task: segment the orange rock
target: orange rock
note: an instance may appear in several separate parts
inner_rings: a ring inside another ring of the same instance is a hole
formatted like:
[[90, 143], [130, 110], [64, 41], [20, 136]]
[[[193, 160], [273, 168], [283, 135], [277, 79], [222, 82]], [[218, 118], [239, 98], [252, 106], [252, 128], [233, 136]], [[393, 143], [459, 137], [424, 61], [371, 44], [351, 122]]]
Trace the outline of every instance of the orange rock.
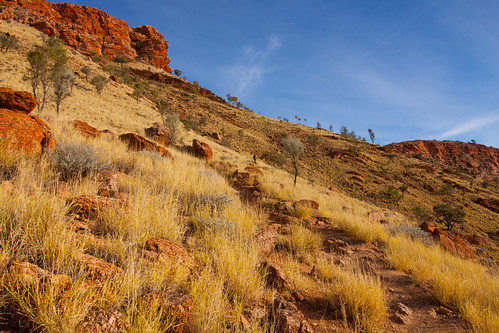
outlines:
[[101, 132], [87, 123], [79, 120], [74, 120], [72, 123], [73, 127], [87, 137], [96, 137], [100, 136]]
[[371, 211], [369, 212], [368, 213], [368, 218], [370, 222], [381, 223], [386, 223], [386, 217], [384, 213], [380, 211]]
[[264, 175], [263, 171], [254, 165], [252, 164], [250, 164], [245, 167], [245, 171], [247, 171], [247, 172], [263, 176]]
[[172, 328], [168, 330], [168, 332], [177, 333], [182, 333], [187, 331], [186, 326], [193, 308], [194, 302], [193, 298], [175, 290], [168, 289], [154, 290], [150, 289], [143, 292], [140, 297], [142, 301], [146, 302], [151, 307], [160, 309], [164, 320], [168, 320], [169, 323], [173, 320], [174, 324]]
[[157, 142], [162, 145], [167, 146], [171, 144], [169, 137], [170, 132], [168, 128], [164, 125], [157, 122], [155, 122], [152, 127], [148, 128], [145, 129], [145, 133], [148, 138]]
[[70, 205], [69, 213], [76, 214], [79, 218], [92, 219], [96, 218], [106, 209], [111, 207], [118, 208], [126, 208], [128, 204], [123, 200], [101, 196], [92, 196], [85, 195], [74, 198], [68, 200], [69, 207]]
[[194, 151], [195, 156], [203, 159], [210, 160], [212, 159], [213, 155], [211, 148], [208, 144], [200, 141], [196, 139], [194, 139], [192, 144]]
[[0, 148], [24, 151], [28, 153], [35, 153], [39, 154], [55, 147], [55, 141], [52, 137], [51, 131], [47, 124], [37, 117], [29, 115], [23, 112], [19, 111], [4, 109], [0, 109]]
[[123, 314], [119, 310], [110, 308], [108, 309], [95, 311], [85, 318], [79, 326], [78, 325], [77, 332], [80, 333], [88, 332], [111, 333], [118, 333], [125, 332], [124, 327], [123, 318]]
[[143, 151], [143, 150], [155, 152], [162, 156], [166, 156], [173, 160], [173, 155], [163, 147], [137, 134], [131, 133], [127, 133], [119, 136], [120, 140], [127, 144], [129, 150], [134, 151]]
[[120, 192], [120, 187], [122, 179], [127, 176], [125, 174], [118, 171], [112, 170], [104, 170], [98, 174], [97, 179], [98, 183], [99, 182], [97, 195], [102, 196], [113, 198], [122, 199], [125, 193]]
[[14, 91], [13, 89], [2, 87], [0, 87], [0, 109], [6, 109], [20, 111], [28, 114], [33, 111], [37, 104], [35, 99], [31, 93], [23, 91]]
[[186, 248], [181, 245], [173, 243], [165, 239], [157, 238], [152, 238], [147, 240], [144, 252], [145, 257], [152, 260], [159, 260], [159, 261], [167, 259], [169, 260], [173, 260], [180, 263], [185, 264], [192, 270], [196, 270], [201, 268], [201, 264], [188, 252]]
[[416, 140], [390, 144], [383, 147], [387, 151], [396, 151], [404, 154], [439, 163], [455, 168], [467, 169], [474, 172], [477, 171], [486, 175], [493, 176], [499, 174], [499, 149], [478, 144], [448, 141], [443, 142], [434, 140], [430, 141], [422, 140]]
[[122, 272], [122, 269], [113, 264], [108, 262], [104, 260], [91, 255], [86, 254], [82, 254], [77, 257], [81, 263], [84, 264], [89, 273], [89, 278], [93, 280], [104, 280], [112, 277]]
[[433, 233], [433, 232], [436, 228], [435, 224], [429, 222], [425, 222], [421, 224], [420, 227], [423, 231], [425, 231], [429, 233]]
[[472, 250], [468, 247], [464, 240], [459, 237], [453, 235], [439, 228], [435, 228], [432, 234], [435, 241], [437, 241], [440, 245], [442, 247], [448, 251], [461, 257], [473, 259], [477, 257]]
[[168, 65], [170, 61], [167, 55], [168, 45], [163, 36], [155, 28], [148, 26], [142, 26], [135, 28], [130, 28], [125, 21], [117, 19], [103, 11], [90, 7], [64, 3], [53, 3], [43, 0], [0, 0], [0, 6], [6, 6], [0, 13], [0, 19], [8, 19], [31, 25], [49, 36], [57, 36], [63, 40], [66, 45], [88, 55], [94, 52], [113, 58], [117, 55], [122, 55], [129, 59], [135, 59], [138, 55], [146, 56], [148, 63], [163, 69], [169, 73], [173, 72]]

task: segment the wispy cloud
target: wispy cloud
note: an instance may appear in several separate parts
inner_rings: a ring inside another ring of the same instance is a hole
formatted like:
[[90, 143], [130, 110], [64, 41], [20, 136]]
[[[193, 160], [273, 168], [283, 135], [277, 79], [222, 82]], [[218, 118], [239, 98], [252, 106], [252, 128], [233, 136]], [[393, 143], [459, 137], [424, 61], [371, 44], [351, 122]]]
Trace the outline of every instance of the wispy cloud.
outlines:
[[222, 68], [222, 70], [229, 81], [233, 83], [234, 88], [233, 90], [238, 97], [250, 91], [263, 82], [264, 76], [265, 74], [273, 71], [273, 68], [269, 67], [268, 62], [269, 57], [274, 54], [276, 50], [282, 47], [281, 38], [275, 34], [267, 38], [266, 48], [260, 50], [251, 45], [245, 46], [242, 50], [242, 54], [235, 65]]
[[440, 139], [438, 140], [449, 138], [477, 130], [481, 128], [495, 123], [499, 121], [499, 110], [497, 110], [492, 112], [472, 118], [458, 124], [454, 125], [451, 129], [447, 130], [440, 134], [436, 136], [436, 139]]

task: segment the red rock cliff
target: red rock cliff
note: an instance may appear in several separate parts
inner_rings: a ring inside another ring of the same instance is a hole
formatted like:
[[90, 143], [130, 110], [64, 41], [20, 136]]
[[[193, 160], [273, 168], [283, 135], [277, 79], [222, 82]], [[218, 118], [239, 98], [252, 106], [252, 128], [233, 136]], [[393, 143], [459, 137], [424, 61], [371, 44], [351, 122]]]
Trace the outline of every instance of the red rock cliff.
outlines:
[[443, 142], [439, 141], [414, 140], [386, 145], [385, 149], [389, 151], [393, 150], [407, 155], [426, 159], [430, 161], [440, 163], [448, 166], [465, 169], [474, 172], [489, 176], [495, 176], [499, 175], [499, 149], [478, 144], [460, 142], [448, 141]]
[[64, 3], [53, 4], [44, 0], [0, 0], [0, 19], [9, 19], [30, 25], [50, 36], [57, 36], [65, 41], [66, 45], [88, 55], [94, 52], [111, 57], [120, 54], [132, 59], [140, 55], [149, 63], [171, 73], [171, 69], [168, 65], [170, 61], [167, 55], [168, 45], [163, 36], [155, 28], [148, 26], [142, 26], [135, 28], [130, 28], [125, 21], [117, 19], [102, 11], [94, 8]]

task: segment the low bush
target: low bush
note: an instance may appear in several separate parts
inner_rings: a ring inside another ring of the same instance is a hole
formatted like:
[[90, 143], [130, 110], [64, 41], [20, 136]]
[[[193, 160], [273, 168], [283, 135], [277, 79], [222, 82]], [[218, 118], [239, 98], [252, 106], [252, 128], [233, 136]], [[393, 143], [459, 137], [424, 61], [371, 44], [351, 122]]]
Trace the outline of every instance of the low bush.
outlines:
[[93, 172], [101, 171], [110, 167], [109, 163], [105, 160], [97, 150], [91, 146], [81, 142], [72, 142], [68, 143], [58, 143], [55, 150], [49, 153], [49, 159], [53, 162], [56, 169], [60, 174], [63, 179], [68, 179], [80, 177], [84, 177]]

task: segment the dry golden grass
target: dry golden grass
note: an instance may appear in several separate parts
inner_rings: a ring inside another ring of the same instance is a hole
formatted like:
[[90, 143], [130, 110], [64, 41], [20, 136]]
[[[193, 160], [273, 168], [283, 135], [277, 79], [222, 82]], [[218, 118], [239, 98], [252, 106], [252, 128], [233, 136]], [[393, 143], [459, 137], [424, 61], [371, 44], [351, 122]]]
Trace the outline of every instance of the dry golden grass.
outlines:
[[[89, 240], [79, 241], [67, 236], [66, 201], [47, 189], [46, 183], [60, 179], [47, 155], [39, 159], [0, 150], [0, 178], [12, 181], [14, 191], [0, 185], [0, 267], [3, 273], [10, 260], [20, 260], [35, 263], [50, 272], [69, 275], [75, 281], [63, 301], [63, 309], [54, 303], [54, 290], [35, 287], [15, 289], [15, 281], [5, 273], [0, 278], [0, 307], [14, 306], [17, 312], [39, 328], [48, 332], [73, 331], [88, 313], [96, 307], [104, 307], [130, 296], [134, 303], [124, 315], [128, 331], [157, 331], [169, 321], [160, 310], [148, 308], [135, 297], [140, 287], [162, 288], [166, 285], [180, 288], [197, 300], [189, 325], [192, 331], [222, 332], [239, 326], [238, 317], [244, 304], [267, 296], [269, 291], [264, 288], [264, 273], [259, 270], [259, 250], [253, 236], [264, 215], [258, 208], [243, 206], [224, 178], [205, 167], [205, 163], [172, 149], [175, 162], [159, 158], [153, 154], [128, 152], [120, 142], [104, 137], [91, 140], [82, 137], [69, 129], [68, 120], [81, 119], [100, 129], [109, 128], [118, 134], [130, 131], [140, 133], [159, 117], [151, 102], [142, 99], [138, 105], [129, 95], [131, 88], [122, 84], [108, 83], [102, 95], [98, 95], [90, 84], [80, 79], [72, 97], [64, 101], [61, 115], [57, 118], [51, 105], [40, 115], [49, 123], [58, 142], [76, 142], [93, 146], [100, 151], [114, 168], [128, 173], [122, 187], [129, 197], [129, 210], [107, 210], [98, 219], [100, 242]], [[311, 199], [321, 203], [321, 214], [333, 218], [334, 223], [362, 241], [378, 241], [385, 245], [389, 262], [420, 280], [431, 283], [435, 296], [443, 303], [457, 307], [478, 332], [499, 332], [498, 278], [488, 273], [484, 267], [452, 256], [436, 247], [428, 247], [401, 235], [393, 236], [381, 225], [368, 222], [367, 212], [378, 207], [309, 183], [300, 177], [296, 187], [292, 187], [292, 177], [284, 171], [270, 167], [259, 161], [257, 165], [265, 171], [263, 189], [276, 199]], [[316, 288], [315, 281], [300, 272], [300, 260], [318, 266], [322, 281], [318, 285], [332, 304], [358, 329], [374, 330], [381, 325], [386, 312], [384, 289], [378, 280], [355, 272], [341, 270], [329, 261], [319, 256], [314, 257], [321, 245], [321, 237], [300, 226], [293, 226], [290, 235], [281, 239], [290, 252], [279, 259], [296, 286], [301, 289]], [[180, 243], [186, 239], [191, 251], [205, 268], [198, 274], [190, 274], [188, 268], [171, 262], [155, 264], [141, 258], [137, 250], [150, 237], [161, 237]], [[34, 43], [41, 43], [40, 34], [23, 25], [2, 22], [0, 32], [8, 30], [21, 38], [21, 53], [3, 53], [0, 62], [4, 84], [15, 89], [30, 91], [30, 86], [20, 78], [26, 67], [24, 55]], [[120, 265], [124, 271], [95, 290], [85, 284], [86, 272], [75, 258], [85, 251]], [[94, 175], [67, 181], [67, 189], [71, 196], [98, 193]], [[216, 159], [233, 163], [242, 168], [251, 161], [244, 153], [240, 154], [210, 141]], [[232, 106], [216, 106], [210, 101], [200, 98], [185, 103], [199, 107], [202, 103], [209, 111], [222, 112], [238, 117]], [[90, 65], [94, 74], [103, 73], [100, 67], [74, 52], [71, 57], [73, 69], [78, 70], [85, 64]], [[239, 141], [258, 142], [264, 134], [248, 129]], [[261, 125], [279, 123], [256, 115], [247, 118]], [[395, 224], [403, 223], [406, 218], [392, 214], [388, 220]], [[193, 132], [183, 133], [186, 141], [199, 136]], [[402, 165], [393, 165], [393, 171], [399, 173], [407, 169]], [[300, 217], [308, 217], [310, 212], [303, 210], [295, 213]], [[220, 130], [214, 118], [210, 118], [214, 123], [207, 130]], [[237, 131], [240, 127], [226, 124], [228, 130]], [[227, 198], [225, 205], [218, 204], [217, 198]], [[280, 128], [290, 130], [293, 125], [283, 124]], [[344, 142], [342, 148], [347, 148], [353, 142]], [[299, 126], [304, 131], [315, 132], [309, 128]], [[173, 93], [173, 88], [162, 93]]]

